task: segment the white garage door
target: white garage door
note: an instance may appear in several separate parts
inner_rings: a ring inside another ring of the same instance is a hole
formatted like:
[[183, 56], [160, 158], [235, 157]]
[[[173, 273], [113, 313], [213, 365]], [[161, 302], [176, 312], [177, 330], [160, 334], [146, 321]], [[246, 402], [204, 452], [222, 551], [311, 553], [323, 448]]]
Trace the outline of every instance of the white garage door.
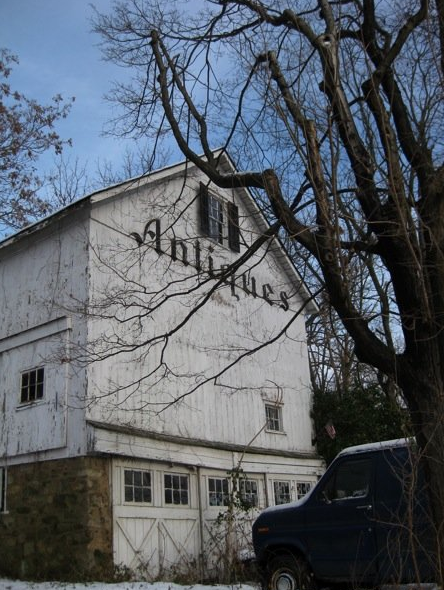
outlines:
[[196, 475], [184, 469], [165, 469], [144, 463], [128, 462], [116, 462], [113, 471], [114, 523], [114, 560], [116, 565], [128, 568], [149, 580], [161, 577], [167, 578], [179, 573], [189, 573], [190, 568], [195, 568], [200, 549], [200, 533]]

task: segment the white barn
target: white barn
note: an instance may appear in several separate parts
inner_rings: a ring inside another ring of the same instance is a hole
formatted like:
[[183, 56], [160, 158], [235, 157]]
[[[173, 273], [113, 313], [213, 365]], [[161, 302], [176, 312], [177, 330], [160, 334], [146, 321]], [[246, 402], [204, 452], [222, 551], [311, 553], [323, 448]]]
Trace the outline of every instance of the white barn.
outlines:
[[[190, 163], [179, 164], [94, 193], [0, 242], [0, 405], [3, 417], [0, 438], [0, 574], [50, 578], [111, 577], [114, 567], [124, 567], [149, 579], [194, 569], [202, 577], [222, 567], [230, 550], [248, 545], [249, 523], [256, 512], [265, 506], [298, 499], [316, 482], [323, 469], [313, 443], [305, 317], [316, 310], [299, 275], [277, 240], [264, 240], [252, 258], [243, 261], [243, 254], [268, 228], [249, 193], [243, 189], [223, 190], [215, 187]], [[222, 530], [221, 517], [235, 498], [242, 500], [235, 510], [245, 513], [243, 536]], [[221, 276], [226, 265], [238, 263], [233, 275]], [[221, 169], [231, 170], [229, 157], [221, 155]]]

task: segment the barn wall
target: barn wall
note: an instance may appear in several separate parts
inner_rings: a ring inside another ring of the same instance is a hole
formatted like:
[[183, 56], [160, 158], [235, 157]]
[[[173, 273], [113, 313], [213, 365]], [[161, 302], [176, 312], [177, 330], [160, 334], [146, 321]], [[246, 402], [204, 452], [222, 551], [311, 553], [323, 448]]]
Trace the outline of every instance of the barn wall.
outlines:
[[[182, 565], [201, 566], [211, 543], [220, 507], [208, 504], [209, 480], [223, 477], [239, 464], [257, 484], [259, 508], [273, 503], [274, 482], [284, 482], [296, 500], [300, 483], [314, 483], [322, 467], [312, 442], [309, 376], [304, 318], [298, 277], [277, 252], [266, 245], [237, 273], [236, 279], [220, 286], [184, 326], [169, 337], [166, 348], [162, 333], [179, 324], [208, 291], [208, 277], [196, 267], [196, 252], [205, 270], [232, 262], [240, 255], [200, 234], [196, 196], [201, 178], [195, 172], [186, 177], [176, 175], [161, 183], [132, 184], [92, 196], [86, 207], [3, 244], [0, 271], [3, 294], [0, 309], [0, 400], [5, 426], [0, 433], [0, 468], [7, 471], [6, 511], [0, 513], [0, 574], [33, 578], [108, 578], [119, 564], [152, 577]], [[124, 500], [124, 470], [151, 472], [153, 499], [145, 505]], [[20, 372], [45, 365], [45, 398], [25, 405], [20, 400]], [[227, 204], [237, 200], [244, 240], [240, 253], [260, 234], [254, 216], [234, 191], [221, 191], [218, 196]], [[170, 473], [189, 478], [189, 504], [165, 505], [165, 474]], [[274, 404], [281, 410], [282, 424], [278, 431], [266, 427], [265, 404]], [[144, 236], [142, 246], [132, 235]], [[275, 344], [260, 348], [272, 338]], [[252, 528], [246, 519], [247, 537]]]
[[[68, 362], [74, 347], [86, 340], [86, 322], [82, 313], [88, 296], [88, 260], [87, 219], [83, 210], [71, 216], [42, 229], [36, 234], [23, 235], [19, 240], [13, 237], [2, 245], [0, 260], [0, 282], [2, 290], [0, 305], [0, 404], [3, 414], [3, 427], [0, 431], [0, 465], [11, 462], [19, 463], [37, 459], [50, 459], [81, 454], [85, 449], [84, 401], [86, 393], [86, 374], [84, 369]], [[43, 398], [29, 403], [21, 403], [21, 373], [43, 366], [45, 372], [44, 393]]]
[[[248, 445], [254, 438], [254, 444], [263, 448], [313, 452], [310, 406], [311, 397], [304, 313], [297, 314], [302, 302], [297, 275], [282, 265], [279, 257], [269, 244], [264, 245], [249, 262], [239, 269], [235, 283], [222, 284], [202, 306], [186, 320], [215, 282], [196, 268], [196, 248], [198, 242], [201, 268], [217, 268], [235, 261], [247, 247], [242, 244], [240, 255], [202, 235], [199, 228], [198, 209], [199, 177], [189, 174], [186, 178], [176, 177], [163, 184], [132, 187], [129, 193], [93, 206], [91, 232], [91, 289], [95, 296], [97, 316], [89, 320], [89, 337], [96, 343], [95, 354], [103, 353], [103, 360], [89, 367], [90, 392], [100, 392], [88, 407], [86, 418], [184, 437]], [[249, 245], [259, 234], [258, 226], [236, 192], [217, 189], [217, 195], [226, 203], [237, 201], [243, 238]], [[265, 402], [278, 405], [282, 411], [283, 429], [276, 434], [265, 429]], [[139, 246], [131, 235], [134, 231], [146, 241]], [[288, 310], [280, 296], [282, 291], [288, 294]], [[177, 241], [174, 256], [171, 241], [174, 237]], [[250, 293], [254, 278], [256, 293]], [[163, 335], [172, 331], [167, 340]], [[264, 298], [264, 288], [270, 299]]]

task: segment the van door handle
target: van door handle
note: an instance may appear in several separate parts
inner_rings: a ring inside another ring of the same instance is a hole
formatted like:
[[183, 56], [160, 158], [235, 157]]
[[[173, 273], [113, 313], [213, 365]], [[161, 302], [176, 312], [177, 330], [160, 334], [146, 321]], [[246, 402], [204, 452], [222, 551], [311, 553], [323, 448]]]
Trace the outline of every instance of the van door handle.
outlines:
[[365, 505], [357, 506], [356, 509], [359, 510], [365, 510], [370, 511], [372, 509], [372, 505], [370, 503], [369, 505]]

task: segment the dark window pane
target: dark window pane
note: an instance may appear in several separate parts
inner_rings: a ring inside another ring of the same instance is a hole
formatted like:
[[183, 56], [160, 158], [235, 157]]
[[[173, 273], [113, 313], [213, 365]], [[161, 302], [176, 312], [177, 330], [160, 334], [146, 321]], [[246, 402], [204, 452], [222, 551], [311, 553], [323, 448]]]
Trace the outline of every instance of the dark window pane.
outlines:
[[165, 475], [164, 477], [165, 487], [167, 488], [171, 488], [172, 486], [172, 480], [171, 475]]
[[143, 472], [143, 485], [149, 487], [150, 487], [151, 483], [151, 479], [150, 475], [152, 475], [148, 472]]
[[170, 489], [165, 489], [165, 502], [168, 504], [172, 504], [172, 490]]
[[360, 498], [364, 497], [368, 494], [371, 470], [371, 461], [367, 460], [348, 460], [338, 466], [335, 473], [326, 487], [326, 493], [328, 498], [332, 500], [338, 500], [354, 498]]
[[147, 502], [147, 503], [151, 502], [151, 490], [148, 488], [144, 488], [143, 491], [143, 502]]
[[39, 368], [28, 371], [21, 374], [21, 378], [20, 399], [21, 403], [25, 403], [37, 400], [38, 399], [42, 399], [44, 394], [44, 368]]
[[133, 501], [133, 488], [131, 487], [125, 487], [125, 500], [126, 502], [130, 502]]
[[132, 485], [132, 473], [134, 472], [127, 470], [125, 470], [124, 475], [124, 480], [126, 485]]
[[134, 471], [133, 473], [134, 481], [134, 485], [136, 486], [140, 486], [142, 482], [142, 475], [140, 471]]

